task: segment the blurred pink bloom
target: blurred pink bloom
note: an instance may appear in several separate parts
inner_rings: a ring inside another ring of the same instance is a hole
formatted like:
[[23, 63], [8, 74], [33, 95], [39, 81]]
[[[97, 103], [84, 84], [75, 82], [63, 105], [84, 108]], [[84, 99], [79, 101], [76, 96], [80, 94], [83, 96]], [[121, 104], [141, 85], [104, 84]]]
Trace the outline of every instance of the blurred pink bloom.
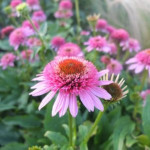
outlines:
[[115, 27], [109, 25], [106, 27], [106, 31], [110, 34], [116, 30]]
[[15, 50], [17, 50], [20, 45], [25, 45], [27, 40], [27, 37], [31, 35], [31, 34], [32, 33], [28, 32], [29, 31], [23, 28], [18, 28], [16, 29], [12, 32], [11, 33], [9, 37], [9, 41], [10, 45], [14, 47]]
[[106, 32], [106, 29], [108, 25], [106, 20], [104, 19], [99, 19], [97, 22], [96, 26], [96, 30], [98, 30], [99, 32], [99, 30], [103, 32]]
[[57, 10], [59, 11], [56, 11], [54, 15], [56, 19], [57, 18], [63, 18], [68, 19], [73, 16], [73, 14], [72, 10], [66, 10], [68, 11], [61, 10]]
[[106, 52], [106, 53], [110, 52], [110, 47], [109, 47], [107, 42], [105, 38], [100, 36], [95, 36], [97, 37], [91, 37], [88, 41], [83, 44], [89, 46], [86, 48], [88, 52], [89, 52], [95, 49], [95, 50], [100, 51]]
[[14, 26], [10, 25], [11, 26], [7, 26], [1, 29], [1, 35], [3, 39], [4, 37], [9, 35], [15, 28]]
[[122, 42], [121, 41], [120, 46], [124, 47], [123, 48], [123, 50], [129, 50], [131, 52], [136, 51], [134, 52], [138, 52], [141, 48], [139, 42], [135, 39], [130, 38], [128, 41]]
[[14, 62], [16, 58], [16, 56], [12, 53], [8, 53], [4, 54], [0, 60], [0, 67], [1, 65], [3, 70], [7, 68], [8, 66], [13, 67], [14, 66]]
[[117, 54], [117, 47], [115, 43], [110, 43], [108, 44], [110, 48], [110, 54]]
[[42, 44], [40, 40], [38, 38], [34, 37], [30, 37], [27, 41], [26, 45], [27, 43], [27, 47], [28, 46], [31, 48], [37, 46], [41, 46]]
[[115, 74], [116, 75], [120, 74], [123, 68], [123, 67], [120, 63], [119, 61], [113, 59], [112, 58], [110, 62], [106, 67], [109, 71], [110, 74]]
[[91, 33], [88, 31], [82, 30], [84, 31], [81, 31], [80, 35], [85, 36], [87, 36]]
[[129, 59], [126, 63], [127, 64], [132, 64], [129, 66], [129, 70], [135, 70], [135, 72], [136, 74], [141, 73], [144, 69], [148, 70], [149, 74], [149, 78], [150, 76], [150, 49], [146, 49], [146, 50], [141, 51], [134, 56], [134, 57]]
[[129, 39], [129, 35], [127, 31], [123, 29], [118, 29], [114, 30], [111, 34], [111, 38], [119, 42], [126, 41]]
[[107, 65], [110, 64], [111, 60], [112, 59], [108, 56], [105, 56], [105, 55], [101, 57], [100, 61], [105, 64]]
[[32, 53], [33, 55], [33, 50], [29, 49], [27, 50], [23, 50], [21, 53], [22, 58], [25, 60], [27, 60], [31, 62], [35, 61], [38, 57], [38, 55], [35, 56], [35, 59], [31, 58]]
[[147, 105], [146, 104], [146, 99], [149, 94], [150, 96], [150, 89], [147, 90], [143, 91], [142, 91], [140, 95], [141, 95], [141, 96], [144, 101], [143, 106]]
[[39, 10], [41, 8], [39, 2], [39, 0], [26, 0], [27, 3], [31, 9], [35, 10]]
[[15, 7], [22, 3], [22, 0], [12, 0], [10, 4], [10, 5], [13, 9], [17, 8]]
[[81, 56], [82, 58], [83, 54], [83, 53], [78, 45], [73, 43], [65, 43], [65, 44], [61, 46], [58, 50], [57, 55], [60, 56], [69, 56], [67, 57], [76, 56]]
[[81, 101], [86, 108], [90, 111], [94, 111], [94, 107], [102, 111], [104, 110], [103, 104], [101, 102], [99, 98], [107, 99], [107, 100], [111, 99], [111, 95], [102, 88], [100, 87], [103, 85], [107, 85], [113, 82], [109, 81], [99, 81], [99, 78], [106, 74], [109, 70], [104, 70], [99, 72], [96, 68], [92, 63], [80, 58], [74, 57], [61, 57], [63, 58], [56, 59], [47, 64], [41, 74], [37, 75], [38, 76], [32, 80], [34, 81], [38, 81], [40, 82], [30, 88], [35, 90], [29, 94], [35, 96], [44, 95], [42, 94], [48, 93], [45, 97], [40, 104], [39, 109], [39, 110], [49, 103], [53, 98], [56, 94], [58, 91], [58, 94], [53, 106], [52, 111], [52, 116], [55, 116], [58, 112], [60, 117], [64, 115], [65, 115], [66, 112], [69, 107], [70, 112], [73, 117], [76, 117], [78, 113], [77, 96], [79, 96]]
[[[27, 20], [26, 20], [22, 23], [22, 27], [25, 28], [27, 29], [25, 30], [30, 30], [28, 32], [32, 33], [30, 34], [35, 34], [35, 31], [31, 23]], [[32, 21], [35, 26], [37, 29], [38, 31], [39, 27], [39, 24], [35, 21], [34, 20]]]
[[59, 10], [71, 10], [73, 6], [71, 1], [69, 0], [62, 0], [61, 2], [60, 0], [59, 6]]
[[64, 44], [65, 44], [66, 40], [65, 42], [65, 39], [59, 36], [57, 36], [53, 37], [53, 39], [51, 41], [51, 45], [53, 49], [58, 50], [58, 48]]
[[46, 20], [46, 16], [45, 13], [41, 10], [37, 11], [35, 11], [32, 16], [32, 19], [38, 22], [44, 22]]

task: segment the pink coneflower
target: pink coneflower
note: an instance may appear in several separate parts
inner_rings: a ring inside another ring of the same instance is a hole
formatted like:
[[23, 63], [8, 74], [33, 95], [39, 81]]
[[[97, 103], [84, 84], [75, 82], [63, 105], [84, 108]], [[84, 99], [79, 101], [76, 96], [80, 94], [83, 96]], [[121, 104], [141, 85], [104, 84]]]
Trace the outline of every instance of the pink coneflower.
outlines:
[[108, 25], [106, 28], [107, 33], [111, 34], [113, 32], [116, 30], [115, 27]]
[[111, 97], [109, 93], [108, 93], [102, 88], [99, 86], [106, 85], [107, 85], [111, 83], [110, 81], [99, 81], [100, 76], [101, 77], [109, 71], [105, 70], [98, 72], [96, 68], [92, 63], [80, 58], [74, 57], [61, 57], [63, 58], [56, 59], [47, 64], [42, 73], [37, 76], [37, 77], [32, 80], [35, 81], [39, 81], [39, 83], [38, 83], [31, 88], [35, 90], [29, 94], [35, 96], [44, 95], [42, 94], [48, 93], [46, 97], [44, 98], [40, 104], [39, 109], [39, 110], [49, 103], [56, 94], [58, 91], [58, 95], [54, 103], [52, 110], [52, 116], [55, 116], [58, 112], [60, 117], [64, 115], [66, 113], [68, 106], [70, 111], [70, 112], [73, 117], [76, 117], [77, 113], [78, 113], [77, 96], [79, 96], [81, 101], [86, 108], [90, 111], [94, 111], [94, 107], [95, 107], [103, 112], [104, 108], [99, 98], [110, 99]]
[[102, 56], [100, 60], [101, 62], [107, 65], [110, 64], [111, 60], [112, 59], [108, 56]]
[[57, 55], [60, 56], [69, 56], [67, 57], [76, 56], [83, 56], [83, 53], [78, 45], [73, 43], [67, 43], [63, 45], [58, 49]]
[[85, 36], [87, 36], [91, 33], [88, 31], [82, 30], [84, 31], [81, 31], [80, 35]]
[[145, 49], [147, 50], [144, 50], [138, 53], [132, 58], [131, 58], [125, 63], [128, 64], [132, 64], [129, 66], [129, 70], [135, 70], [136, 75], [137, 74], [141, 72], [145, 69], [148, 70], [149, 74], [150, 77], [150, 49]]
[[56, 11], [54, 15], [56, 19], [57, 18], [61, 18], [68, 19], [73, 16], [73, 14], [72, 10], [66, 10], [68, 11], [61, 10], [57, 10], [59, 11]]
[[34, 47], [43, 45], [42, 44], [41, 41], [37, 38], [35, 37], [31, 37], [27, 40], [27, 44], [26, 42], [27, 46], [29, 46], [30, 48]]
[[3, 39], [6, 35], [7, 36], [15, 29], [14, 26], [10, 25], [11, 26], [7, 26], [3, 28], [2, 27], [1, 34], [1, 35]]
[[98, 30], [99, 32], [99, 30], [103, 32], [106, 32], [106, 29], [108, 25], [106, 20], [104, 19], [99, 19], [97, 22], [96, 26], [96, 30]]
[[31, 35], [32, 34], [25, 29], [23, 28], [18, 28], [16, 29], [11, 33], [9, 37], [9, 41], [10, 45], [14, 47], [15, 50], [17, 50], [20, 45], [25, 45], [26, 43], [27, 37]]
[[[26, 20], [22, 23], [22, 27], [25, 28], [27, 29], [25, 30], [29, 30], [30, 33], [35, 34], [35, 31], [31, 23], [29, 22], [31, 21]], [[33, 23], [38, 30], [39, 28], [39, 24], [35, 21], [33, 21]]]
[[39, 10], [40, 8], [39, 0], [26, 0], [27, 3], [31, 9], [35, 10]]
[[122, 29], [117, 29], [113, 31], [111, 35], [111, 38], [119, 42], [126, 41], [128, 40], [129, 36], [128, 32], [126, 30]]
[[134, 52], [132, 51], [137, 52], [141, 49], [139, 48], [141, 48], [139, 42], [135, 39], [130, 38], [129, 40], [124, 42], [120, 43], [120, 46], [124, 47], [123, 48], [123, 50], [129, 50], [130, 52]]
[[102, 51], [108, 53], [110, 51], [110, 47], [109, 47], [107, 42], [105, 38], [100, 36], [95, 36], [97, 37], [91, 37], [88, 41], [84, 43], [84, 45], [88, 45], [88, 47], [86, 48], [88, 52], [89, 52], [95, 49], [95, 50], [100, 51]]
[[110, 54], [117, 54], [117, 47], [115, 43], [110, 43], [108, 44], [110, 48]]
[[73, 6], [71, 1], [69, 0], [64, 0], [60, 2], [59, 5], [59, 9], [62, 10], [71, 10]]
[[12, 0], [10, 4], [10, 5], [13, 9], [17, 8], [15, 7], [22, 3], [22, 0]]
[[147, 90], [143, 91], [142, 91], [140, 95], [142, 98], [144, 102], [143, 101], [143, 106], [147, 105], [146, 104], [146, 99], [149, 94], [150, 96], [150, 89]]
[[14, 66], [14, 62], [16, 58], [16, 56], [12, 53], [6, 53], [5, 56], [4, 54], [0, 60], [0, 67], [1, 65], [3, 70], [7, 68], [8, 66], [13, 67]]
[[53, 39], [51, 41], [51, 46], [53, 49], [58, 50], [58, 48], [64, 44], [65, 44], [66, 40], [65, 42], [65, 39], [59, 36], [57, 36], [53, 37]]
[[32, 16], [32, 19], [38, 22], [44, 22], [46, 20], [46, 16], [45, 13], [41, 10], [37, 11], [35, 11]]
[[106, 67], [109, 71], [110, 74], [116, 74], [114, 75], [120, 74], [123, 68], [123, 66], [121, 65], [119, 61], [113, 59], [112, 58], [110, 62]]

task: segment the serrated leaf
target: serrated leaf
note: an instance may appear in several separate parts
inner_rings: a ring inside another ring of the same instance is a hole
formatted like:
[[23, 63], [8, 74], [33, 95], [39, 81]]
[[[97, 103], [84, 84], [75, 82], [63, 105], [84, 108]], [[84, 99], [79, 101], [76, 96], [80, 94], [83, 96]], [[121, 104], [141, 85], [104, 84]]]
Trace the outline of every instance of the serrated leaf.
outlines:
[[150, 95], [148, 95], [146, 99], [146, 104], [144, 108], [143, 107], [142, 118], [142, 123], [145, 135], [146, 134], [150, 139]]
[[45, 134], [46, 137], [52, 141], [52, 143], [56, 144], [57, 145], [63, 146], [68, 143], [66, 137], [64, 136], [60, 133], [59, 132], [47, 131]]

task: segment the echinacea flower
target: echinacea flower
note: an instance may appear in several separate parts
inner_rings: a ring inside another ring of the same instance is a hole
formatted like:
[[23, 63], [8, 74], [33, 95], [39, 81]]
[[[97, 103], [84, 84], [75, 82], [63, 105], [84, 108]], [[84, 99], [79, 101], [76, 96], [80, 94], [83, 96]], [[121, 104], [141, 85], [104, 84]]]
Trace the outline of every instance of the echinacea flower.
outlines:
[[6, 35], [7, 36], [15, 29], [14, 26], [10, 25], [11, 26], [7, 26], [1, 29], [1, 35], [3, 39]]
[[12, 53], [8, 53], [4, 54], [0, 60], [0, 67], [1, 65], [3, 70], [7, 68], [8, 66], [13, 67], [14, 65], [14, 61], [16, 60], [16, 56]]
[[73, 14], [72, 10], [64, 10], [66, 11], [62, 10], [57, 10], [59, 11], [56, 11], [54, 15], [56, 19], [57, 18], [61, 18], [68, 19], [73, 16]]
[[73, 6], [71, 1], [69, 0], [64, 0], [60, 2], [59, 5], [59, 9], [62, 10], [71, 10]]
[[143, 106], [147, 105], [146, 104], [146, 99], [149, 94], [150, 96], [150, 89], [147, 90], [143, 91], [142, 91], [140, 95], [142, 98], [144, 102], [143, 101]]
[[117, 47], [115, 43], [109, 43], [108, 45], [110, 48], [110, 52], [109, 53], [113, 55], [113, 54], [117, 54]]
[[123, 47], [123, 50], [129, 50], [131, 52], [138, 52], [140, 49], [141, 48], [139, 43], [136, 39], [130, 38], [128, 41], [122, 42], [120, 44], [121, 47]]
[[82, 30], [84, 31], [81, 31], [80, 35], [85, 36], [87, 36], [91, 33], [88, 31]]
[[111, 58], [109, 56], [105, 56], [105, 55], [101, 57], [100, 61], [105, 64], [107, 65], [108, 64], [111, 62]]
[[94, 65], [90, 62], [81, 58], [73, 57], [61, 57], [63, 58], [56, 59], [47, 64], [42, 73], [37, 76], [37, 77], [32, 80], [35, 81], [39, 81], [39, 83], [30, 88], [34, 89], [34, 91], [30, 93], [30, 95], [35, 96], [44, 95], [42, 94], [48, 93], [42, 101], [39, 106], [39, 110], [49, 103], [57, 93], [58, 93], [57, 97], [54, 103], [52, 110], [52, 116], [55, 116], [58, 112], [60, 117], [64, 115], [66, 112], [69, 107], [70, 112], [73, 117], [76, 117], [77, 113], [78, 113], [77, 96], [79, 96], [81, 101], [86, 108], [90, 111], [94, 111], [94, 107], [102, 111], [104, 110], [103, 104], [101, 102], [99, 98], [110, 99], [112, 99], [111, 98], [110, 94], [100, 87], [112, 83], [111, 81], [99, 81], [100, 76], [101, 77], [108, 72], [108, 70], [104, 70], [99, 72], [98, 71]]
[[44, 22], [46, 20], [46, 16], [44, 12], [41, 10], [33, 12], [32, 19], [33, 20], [37, 21], [38, 22]]
[[91, 37], [88, 41], [83, 44], [89, 46], [86, 48], [88, 52], [89, 52], [95, 49], [95, 50], [100, 51], [104, 51], [102, 52], [108, 53], [110, 51], [110, 47], [109, 47], [107, 42], [105, 38], [100, 36], [94, 36], [96, 37]]
[[129, 36], [128, 32], [126, 30], [122, 29], [118, 29], [114, 30], [111, 34], [111, 38], [119, 42], [126, 41], [128, 40]]
[[99, 31], [106, 32], [107, 25], [108, 25], [106, 20], [104, 19], [99, 19], [97, 22], [96, 26], [96, 30]]
[[64, 45], [66, 41], [65, 40], [64, 38], [59, 36], [56, 36], [52, 38], [51, 43], [51, 47], [56, 50], [58, 50], [60, 46]]
[[14, 9], [20, 4], [22, 3], [22, 0], [12, 0], [10, 4], [10, 6]]
[[61, 46], [58, 50], [57, 55], [60, 56], [69, 56], [67, 57], [76, 56], [81, 56], [79, 57], [83, 56], [83, 53], [78, 45], [70, 42], [71, 43], [66, 43]]
[[27, 30], [24, 28], [18, 28], [16, 29], [12, 32], [11, 33], [9, 37], [9, 41], [10, 45], [14, 47], [15, 50], [17, 50], [20, 45], [25, 45], [27, 40], [27, 37], [31, 35], [31, 33]]
[[114, 82], [108, 85], [104, 85], [103, 87], [112, 97], [109, 102], [111, 103], [112, 102], [116, 102], [126, 97], [128, 92], [130, 91], [128, 89], [127, 91], [127, 86], [124, 86], [123, 88], [123, 86], [125, 82], [126, 81], [122, 78], [120, 81], [119, 78], [120, 75], [118, 74], [116, 78], [114, 80], [114, 74], [111, 75], [110, 80], [109, 78], [108, 72], [107, 75], [106, 73], [103, 77], [103, 80], [109, 80], [113, 81]]
[[149, 74], [150, 77], [150, 49], [146, 49], [146, 50], [141, 51], [134, 56], [134, 57], [129, 59], [126, 63], [127, 64], [132, 64], [129, 66], [129, 70], [135, 70], [135, 72], [136, 74], [141, 73], [144, 69], [148, 70]]
[[40, 8], [39, 0], [26, 0], [27, 4], [29, 5], [30, 9], [37, 10], [41, 9]]
[[40, 46], [42, 45], [41, 41], [37, 38], [35, 37], [30, 37], [27, 41], [26, 45], [31, 48], [33, 47]]
[[113, 72], [115, 75], [120, 74], [123, 68], [122, 64], [118, 61], [113, 59], [112, 58], [109, 64], [108, 63], [106, 67], [109, 71], [111, 75]]
[[108, 25], [107, 25], [106, 29], [107, 33], [109, 33], [110, 34], [116, 30], [115, 27]]

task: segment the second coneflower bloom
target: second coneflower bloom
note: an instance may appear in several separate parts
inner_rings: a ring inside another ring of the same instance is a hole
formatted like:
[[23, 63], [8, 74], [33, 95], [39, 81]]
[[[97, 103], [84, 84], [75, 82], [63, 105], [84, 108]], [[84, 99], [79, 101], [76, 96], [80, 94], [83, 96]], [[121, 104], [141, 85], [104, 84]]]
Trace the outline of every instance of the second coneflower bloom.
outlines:
[[98, 72], [98, 71], [94, 65], [90, 62], [81, 58], [75, 57], [62, 57], [58, 59], [56, 59], [47, 64], [42, 73], [37, 76], [37, 77], [32, 80], [35, 81], [39, 81], [39, 83], [38, 83], [31, 88], [35, 90], [29, 94], [33, 96], [37, 96], [42, 95], [46, 93], [48, 93], [41, 103], [40, 102], [39, 110], [42, 108], [51, 101], [54, 96], [58, 93], [57, 97], [54, 103], [52, 110], [52, 116], [55, 116], [58, 112], [60, 117], [64, 115], [69, 107], [70, 112], [73, 117], [77, 117], [76, 116], [78, 112], [77, 97], [78, 95], [80, 99], [83, 104], [88, 110], [89, 111], [94, 111], [94, 107], [102, 111], [104, 110], [103, 104], [101, 102], [99, 98], [102, 98], [107, 100], [111, 99], [111, 95], [104, 89], [100, 87], [106, 85], [107, 85], [113, 82], [109, 81], [100, 81], [99, 78], [106, 74], [109, 70], [105, 70]]
[[111, 75], [110, 80], [109, 77], [108, 73], [103, 76], [103, 80], [109, 80], [114, 82], [108, 85], [104, 85], [103, 87], [112, 97], [109, 102], [117, 102], [122, 99], [126, 97], [128, 92], [129, 92], [127, 88], [128, 87], [124, 85], [125, 81], [122, 77], [122, 79], [119, 79], [119, 73], [116, 78], [114, 78], [114, 74]]

